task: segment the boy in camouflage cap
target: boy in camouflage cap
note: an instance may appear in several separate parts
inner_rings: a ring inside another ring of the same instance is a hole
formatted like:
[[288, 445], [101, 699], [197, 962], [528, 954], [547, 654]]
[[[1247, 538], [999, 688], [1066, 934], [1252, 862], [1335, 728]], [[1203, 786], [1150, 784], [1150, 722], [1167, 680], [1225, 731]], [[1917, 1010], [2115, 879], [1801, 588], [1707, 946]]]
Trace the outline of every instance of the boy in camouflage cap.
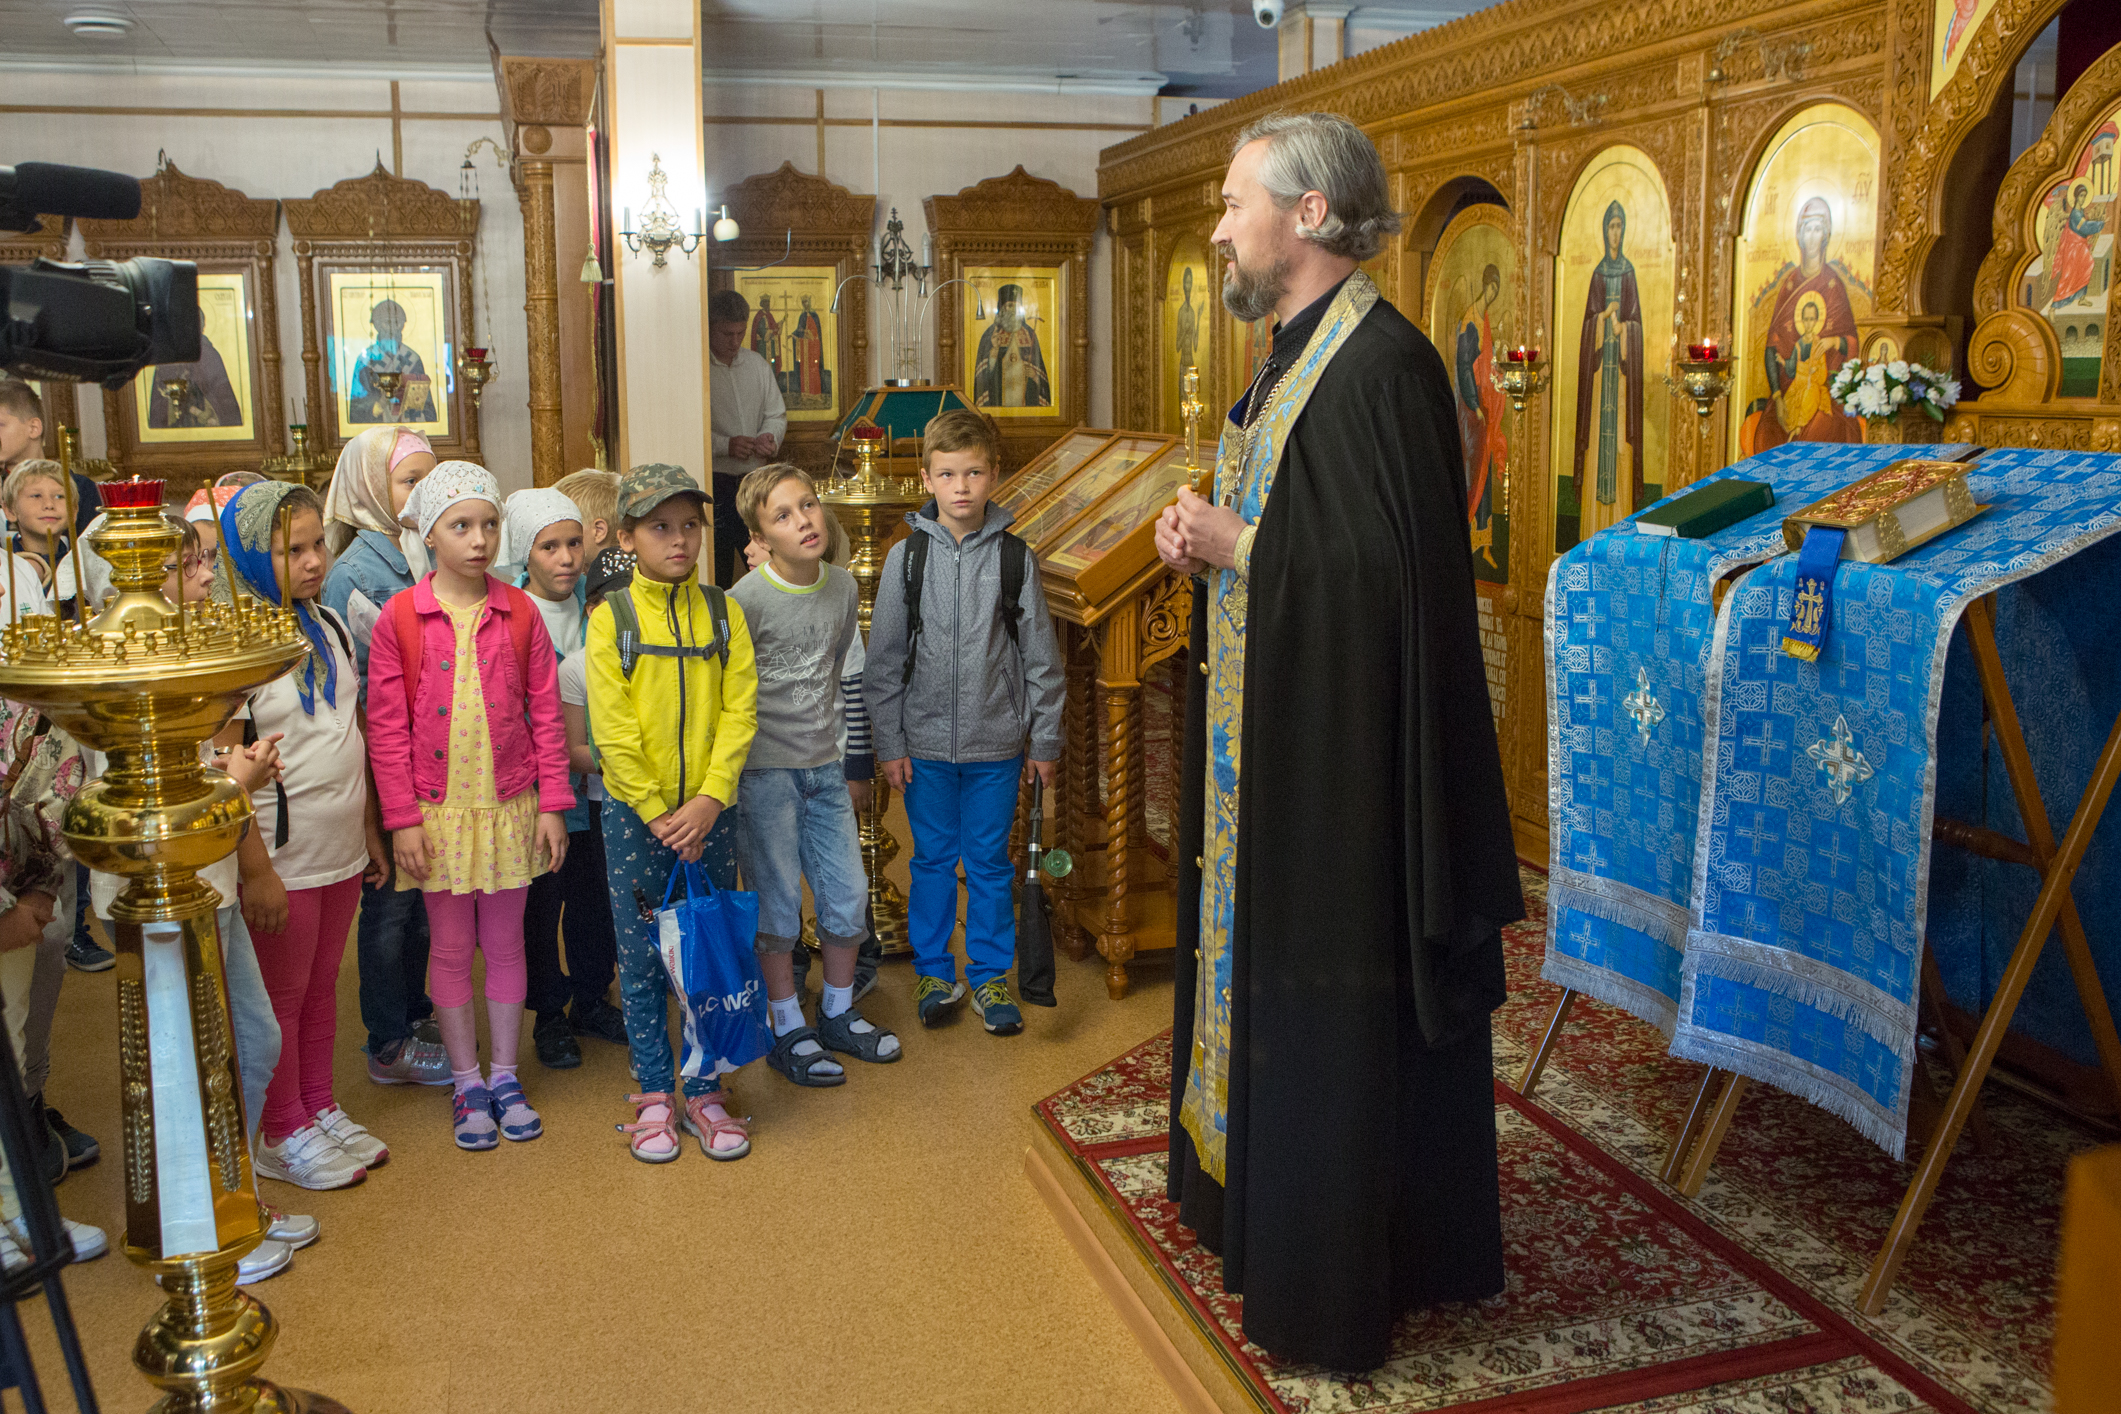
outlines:
[[[678, 860], [700, 861], [718, 889], [735, 887], [735, 791], [756, 730], [757, 675], [750, 635], [741, 608], [698, 577], [707, 526], [706, 497], [698, 482], [681, 467], [653, 463], [629, 470], [618, 488], [619, 548], [635, 557], [631, 583], [613, 587], [587, 622], [587, 705], [607, 796], [602, 808], [621, 1000], [630, 1051], [642, 1093], [631, 1097], [635, 1119], [624, 1126], [634, 1158], [656, 1164], [679, 1157], [678, 1125], [695, 1134], [708, 1158], [733, 1161], [749, 1153], [750, 1140], [722, 1078], [732, 1067], [720, 1056], [687, 1052], [681, 1098], [667, 1022], [667, 990], [653, 913]], [[622, 617], [630, 634], [625, 657], [619, 644]]]

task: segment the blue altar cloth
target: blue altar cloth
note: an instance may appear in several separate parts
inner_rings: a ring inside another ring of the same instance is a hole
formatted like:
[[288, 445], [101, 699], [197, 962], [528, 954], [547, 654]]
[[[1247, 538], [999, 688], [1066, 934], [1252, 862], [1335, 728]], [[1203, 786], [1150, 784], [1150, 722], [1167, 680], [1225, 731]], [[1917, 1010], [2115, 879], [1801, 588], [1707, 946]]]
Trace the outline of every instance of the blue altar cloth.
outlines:
[[[1702, 791], [1692, 884], [1693, 921], [1686, 935], [1672, 1053], [1748, 1075], [1823, 1105], [1899, 1158], [1904, 1155], [1914, 1054], [1919, 958], [1931, 904], [1931, 824], [1937, 800], [1939, 711], [1953, 630], [1968, 601], [2062, 563], [2121, 531], [2121, 457], [2000, 448], [1976, 462], [1969, 483], [1987, 513], [1888, 565], [1842, 564], [1836, 583], [1835, 620], [1818, 663], [1804, 663], [1778, 650], [1793, 602], [1794, 556], [1769, 561], [1735, 585], [1715, 629], [1701, 720], [1713, 767]], [[1977, 930], [2016, 939], [2000, 922], [2014, 888], [1980, 889], [1976, 911], [1998, 915]], [[2067, 821], [2077, 798], [2065, 798], [2044, 782], [2050, 814]], [[2039, 599], [2016, 594], [2007, 611], [2019, 614]], [[1987, 790], [1989, 818], [2009, 790]], [[2110, 580], [2095, 597], [2105, 605], [2115, 597]], [[1962, 913], [1967, 899], [1956, 889], [1949, 902]], [[2090, 726], [2102, 739], [2111, 716]]]
[[[1550, 840], [1549, 914], [1544, 978], [1621, 1008], [1671, 1034], [1678, 1017], [1681, 955], [1692, 919], [1691, 890], [1703, 762], [1703, 701], [1706, 683], [1715, 676], [1713, 585], [1728, 572], [1784, 553], [1782, 517], [1910, 453], [1904, 446], [1792, 444], [1770, 450], [1713, 475], [1766, 481], [1775, 488], [1777, 506], [1703, 539], [1642, 535], [1627, 521], [1573, 547], [1551, 565], [1545, 602]], [[1920, 450], [1953, 457], [1971, 448], [1952, 446]]]

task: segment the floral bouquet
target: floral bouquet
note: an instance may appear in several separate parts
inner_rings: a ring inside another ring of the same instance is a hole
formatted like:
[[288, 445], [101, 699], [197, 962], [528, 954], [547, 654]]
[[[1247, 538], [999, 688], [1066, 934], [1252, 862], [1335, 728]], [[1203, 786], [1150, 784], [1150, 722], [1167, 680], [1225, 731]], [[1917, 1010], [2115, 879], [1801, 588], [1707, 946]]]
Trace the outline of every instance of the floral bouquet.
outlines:
[[1959, 381], [1925, 366], [1900, 360], [1866, 363], [1860, 359], [1849, 359], [1833, 377], [1829, 390], [1832, 396], [1849, 414], [1869, 420], [1891, 418], [1908, 406], [1920, 408], [1932, 421], [1943, 422], [1945, 412], [1957, 403], [1961, 390]]

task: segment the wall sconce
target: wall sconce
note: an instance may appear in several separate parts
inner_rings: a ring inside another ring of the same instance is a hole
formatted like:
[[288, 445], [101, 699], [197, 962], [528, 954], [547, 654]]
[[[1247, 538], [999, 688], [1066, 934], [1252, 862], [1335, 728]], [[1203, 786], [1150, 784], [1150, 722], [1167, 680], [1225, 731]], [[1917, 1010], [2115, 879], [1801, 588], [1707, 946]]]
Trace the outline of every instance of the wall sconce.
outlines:
[[661, 169], [659, 154], [653, 154], [648, 179], [650, 194], [637, 230], [630, 209], [623, 210], [621, 234], [630, 250], [638, 255], [644, 248], [652, 253], [654, 267], [667, 266], [667, 252], [674, 247], [689, 256], [704, 238], [702, 216], [696, 208], [692, 230], [688, 232], [680, 225], [677, 211], [667, 198], [668, 175]]

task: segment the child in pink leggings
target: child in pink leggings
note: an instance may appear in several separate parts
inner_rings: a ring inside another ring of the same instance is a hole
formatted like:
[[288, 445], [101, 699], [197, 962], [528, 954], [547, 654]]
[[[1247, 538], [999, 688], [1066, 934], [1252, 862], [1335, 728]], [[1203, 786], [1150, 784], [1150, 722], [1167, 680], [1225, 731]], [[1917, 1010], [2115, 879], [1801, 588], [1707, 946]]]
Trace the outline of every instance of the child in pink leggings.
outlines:
[[[318, 602], [328, 566], [321, 503], [310, 489], [273, 480], [244, 486], [220, 503], [217, 528], [239, 591], [266, 602], [284, 602], [294, 610], [311, 655], [299, 668], [252, 694], [246, 724], [229, 729], [240, 738], [278, 741], [282, 766], [279, 781], [252, 791], [257, 817], [238, 847], [241, 903], [282, 1038], [281, 1057], [266, 1088], [256, 1169], [260, 1175], [315, 1190], [348, 1186], [388, 1158], [385, 1142], [347, 1115], [333, 1096], [339, 967], [358, 903], [361, 878], [380, 858], [380, 841], [370, 844], [364, 743], [351, 638], [343, 622]], [[225, 574], [215, 593], [227, 595]]]
[[[454, 1082], [453, 1128], [458, 1147], [477, 1150], [540, 1136], [542, 1121], [528, 1104], [516, 1070], [526, 979], [523, 920], [528, 885], [536, 874], [560, 867], [568, 844], [563, 812], [573, 805], [554, 654], [542, 617], [522, 592], [486, 574], [499, 546], [500, 491], [491, 473], [468, 462], [443, 462], [414, 488], [403, 514], [430, 550], [436, 569], [385, 605], [371, 641], [368, 702], [370, 750], [383, 827], [391, 832], [399, 889], [424, 889], [431, 936], [430, 986]], [[470, 977], [474, 949], [485, 952], [491, 1069], [479, 1073]]]

